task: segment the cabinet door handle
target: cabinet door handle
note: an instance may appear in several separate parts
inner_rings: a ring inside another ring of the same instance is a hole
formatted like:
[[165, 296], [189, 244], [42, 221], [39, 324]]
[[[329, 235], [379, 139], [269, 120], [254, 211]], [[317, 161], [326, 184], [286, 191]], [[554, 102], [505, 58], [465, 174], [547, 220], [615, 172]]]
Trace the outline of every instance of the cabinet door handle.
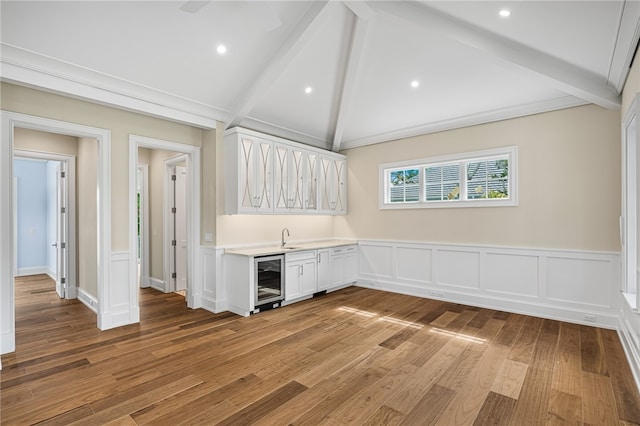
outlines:
[[321, 257], [319, 253], [317, 256], [317, 263], [321, 263]]

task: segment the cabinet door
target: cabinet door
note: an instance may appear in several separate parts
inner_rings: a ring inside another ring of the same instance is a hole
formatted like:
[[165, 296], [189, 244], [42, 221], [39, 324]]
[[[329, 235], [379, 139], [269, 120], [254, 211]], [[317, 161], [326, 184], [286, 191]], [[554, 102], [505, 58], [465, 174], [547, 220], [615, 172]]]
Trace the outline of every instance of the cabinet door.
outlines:
[[303, 157], [303, 177], [302, 181], [303, 187], [303, 206], [306, 211], [312, 212], [318, 210], [318, 154], [313, 152], [307, 152]]
[[317, 283], [317, 279], [316, 270], [317, 262], [316, 257], [305, 260], [302, 264], [302, 281], [301, 285], [302, 289], [302, 295], [311, 295], [317, 292], [318, 288]]
[[285, 275], [285, 300], [287, 301], [294, 300], [302, 296], [302, 288], [303, 266], [302, 262], [286, 262]]
[[323, 250], [318, 250], [317, 261], [317, 278], [318, 290], [320, 291], [329, 289], [331, 286], [331, 281], [332, 277], [331, 275], [330, 254], [330, 250], [326, 249], [321, 249]]
[[240, 200], [240, 209], [247, 211], [255, 210], [260, 211], [269, 211], [273, 209], [272, 194], [272, 152], [273, 144], [269, 141], [247, 136], [241, 136], [239, 148], [240, 150], [239, 181], [242, 194], [239, 198]]
[[288, 211], [290, 199], [289, 192], [289, 181], [290, 177], [289, 170], [289, 157], [290, 151], [287, 146], [275, 144], [274, 149], [274, 196], [275, 210], [281, 212]]
[[304, 208], [304, 193], [303, 195], [304, 188], [303, 181], [304, 175], [303, 171], [304, 151], [297, 149], [291, 149], [289, 156], [289, 165], [290, 171], [289, 176], [289, 196], [290, 200], [289, 204], [289, 208], [294, 211], [302, 211]]
[[284, 213], [294, 211], [303, 211], [303, 151], [284, 145], [276, 143], [274, 146], [275, 159], [274, 172], [274, 195], [275, 211]]
[[344, 255], [341, 249], [333, 249], [331, 255], [331, 282], [330, 287], [335, 287], [339, 286], [343, 284], [344, 266]]
[[345, 249], [343, 265], [343, 284], [352, 283], [357, 280], [358, 272], [358, 263], [357, 246], [350, 246]]
[[346, 212], [346, 160], [327, 156], [322, 156], [320, 164], [320, 201], [321, 199], [320, 209], [324, 212], [335, 214], [342, 214]]

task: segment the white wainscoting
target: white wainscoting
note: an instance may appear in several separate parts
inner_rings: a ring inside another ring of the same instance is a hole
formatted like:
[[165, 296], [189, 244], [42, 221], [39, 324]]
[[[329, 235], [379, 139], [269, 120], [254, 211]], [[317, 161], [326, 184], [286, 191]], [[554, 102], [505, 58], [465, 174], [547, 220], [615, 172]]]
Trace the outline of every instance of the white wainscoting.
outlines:
[[202, 292], [200, 298], [200, 305], [202, 308], [212, 312], [217, 313], [227, 310], [226, 294], [223, 277], [223, 258], [224, 250], [223, 248], [208, 246], [201, 246], [200, 251], [201, 259], [200, 263], [202, 270], [201, 274], [203, 283]]
[[605, 252], [454, 245], [388, 241], [360, 240], [359, 245], [359, 286], [471, 305], [608, 328], [618, 328], [618, 300], [620, 277], [619, 253]]
[[640, 391], [640, 311], [632, 307], [633, 305], [626, 300], [624, 294], [620, 294], [620, 307], [618, 332], [626, 355], [630, 362], [631, 370]]
[[139, 307], [137, 301], [138, 287], [130, 285], [130, 263], [136, 259], [131, 259], [128, 251], [111, 252], [110, 275], [110, 281], [107, 287], [108, 291], [104, 300], [99, 300], [100, 305], [99, 314], [99, 328], [103, 330], [139, 322], [140, 314]]

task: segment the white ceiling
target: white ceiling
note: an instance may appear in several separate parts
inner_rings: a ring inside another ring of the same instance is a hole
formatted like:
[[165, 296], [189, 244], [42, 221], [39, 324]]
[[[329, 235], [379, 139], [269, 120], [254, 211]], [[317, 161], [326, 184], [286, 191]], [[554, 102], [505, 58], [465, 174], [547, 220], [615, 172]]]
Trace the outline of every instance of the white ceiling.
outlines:
[[[208, 128], [221, 120], [227, 127], [239, 125], [318, 146], [339, 149], [589, 103], [619, 109], [621, 91], [638, 41], [640, 9], [639, 1], [369, 1], [174, 1], [1, 1], [1, 80], [43, 89]], [[223, 43], [228, 48], [225, 55], [216, 54], [216, 45]], [[504, 7], [512, 12], [506, 19], [497, 14]], [[412, 79], [421, 82], [417, 89], [410, 86]], [[310, 95], [303, 91], [308, 85], [314, 89]]]

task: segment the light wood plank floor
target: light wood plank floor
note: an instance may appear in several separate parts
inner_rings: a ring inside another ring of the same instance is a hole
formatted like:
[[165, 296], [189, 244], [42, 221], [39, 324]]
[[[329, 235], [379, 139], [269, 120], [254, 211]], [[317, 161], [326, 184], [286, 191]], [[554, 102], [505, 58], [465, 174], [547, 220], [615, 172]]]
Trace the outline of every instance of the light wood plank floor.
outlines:
[[584, 326], [353, 287], [321, 297], [247, 318], [186, 309], [183, 296], [141, 290], [141, 323], [103, 332], [96, 329], [96, 315], [77, 301], [59, 300], [48, 277], [36, 276], [16, 280], [17, 352], [2, 356], [1, 387], [1, 424], [118, 424], [335, 425], [352, 424], [381, 425], [562, 424], [623, 425], [640, 424], [640, 399], [616, 332]]

